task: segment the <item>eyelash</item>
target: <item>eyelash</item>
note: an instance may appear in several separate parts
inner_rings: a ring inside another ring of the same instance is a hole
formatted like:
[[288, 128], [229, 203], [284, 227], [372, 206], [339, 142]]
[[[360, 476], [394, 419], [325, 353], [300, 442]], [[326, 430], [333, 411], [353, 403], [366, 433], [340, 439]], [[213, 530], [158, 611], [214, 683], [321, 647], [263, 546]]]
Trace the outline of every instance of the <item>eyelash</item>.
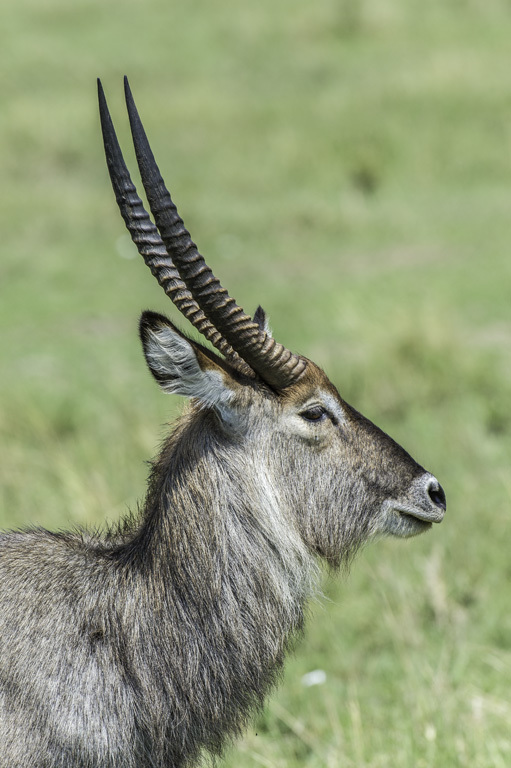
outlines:
[[314, 423], [322, 421], [329, 416], [327, 412], [322, 406], [314, 406], [302, 412], [300, 416], [307, 421]]

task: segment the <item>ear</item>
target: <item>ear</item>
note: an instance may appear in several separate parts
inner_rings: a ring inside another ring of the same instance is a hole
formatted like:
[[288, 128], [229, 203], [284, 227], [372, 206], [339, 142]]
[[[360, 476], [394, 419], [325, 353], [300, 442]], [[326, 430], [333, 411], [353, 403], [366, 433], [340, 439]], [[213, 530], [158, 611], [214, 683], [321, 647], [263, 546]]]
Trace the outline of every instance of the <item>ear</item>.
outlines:
[[265, 331], [269, 337], [273, 336], [269, 324], [269, 320], [267, 314], [260, 304], [256, 310], [254, 314], [253, 320], [259, 325], [260, 330]]
[[229, 404], [234, 395], [234, 383], [222, 361], [212, 353], [186, 337], [166, 317], [146, 310], [141, 316], [139, 329], [144, 353], [150, 371], [164, 392], [178, 394], [197, 399], [205, 405], [218, 407]]

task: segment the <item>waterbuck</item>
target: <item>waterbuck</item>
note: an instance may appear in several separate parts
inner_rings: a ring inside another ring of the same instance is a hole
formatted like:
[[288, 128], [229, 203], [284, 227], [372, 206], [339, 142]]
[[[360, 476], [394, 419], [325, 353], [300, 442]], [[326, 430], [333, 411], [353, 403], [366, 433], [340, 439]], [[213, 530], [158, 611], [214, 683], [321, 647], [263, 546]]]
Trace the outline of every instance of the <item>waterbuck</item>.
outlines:
[[276, 680], [288, 648], [302, 631], [305, 603], [315, 589], [318, 558], [334, 567], [348, 561], [362, 544], [376, 535], [414, 536], [443, 520], [446, 498], [438, 481], [387, 435], [345, 402], [320, 368], [306, 357], [291, 352], [272, 338], [261, 308], [250, 318], [220, 284], [194, 245], [163, 183], [126, 82], [127, 105], [139, 169], [154, 222], [144, 208], [124, 162], [99, 82], [101, 120], [108, 167], [119, 208], [139, 252], [173, 302], [220, 354], [188, 338], [167, 318], [149, 311], [142, 314], [139, 333], [148, 367], [163, 391], [191, 399], [153, 465], [142, 511], [107, 533], [52, 533], [38, 528], [0, 535], [0, 768], [178, 768], [194, 764], [204, 752], [219, 755], [228, 738], [238, 735]]

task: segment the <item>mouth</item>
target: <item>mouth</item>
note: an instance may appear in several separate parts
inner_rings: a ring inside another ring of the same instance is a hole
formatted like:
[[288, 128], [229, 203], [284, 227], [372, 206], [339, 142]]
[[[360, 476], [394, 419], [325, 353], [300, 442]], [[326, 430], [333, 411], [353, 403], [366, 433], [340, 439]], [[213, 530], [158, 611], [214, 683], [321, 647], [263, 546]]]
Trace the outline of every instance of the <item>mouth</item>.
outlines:
[[389, 503], [386, 510], [384, 525], [384, 529], [387, 534], [403, 538], [413, 537], [425, 532], [431, 528], [433, 523], [440, 523], [444, 516], [442, 510], [430, 510], [426, 511], [411, 505], [402, 505], [394, 503]]
[[389, 510], [403, 517], [431, 525], [433, 523], [440, 523], [443, 519], [445, 512], [445, 510], [439, 508], [427, 510], [427, 511], [420, 508], [409, 505], [403, 505], [392, 503]]

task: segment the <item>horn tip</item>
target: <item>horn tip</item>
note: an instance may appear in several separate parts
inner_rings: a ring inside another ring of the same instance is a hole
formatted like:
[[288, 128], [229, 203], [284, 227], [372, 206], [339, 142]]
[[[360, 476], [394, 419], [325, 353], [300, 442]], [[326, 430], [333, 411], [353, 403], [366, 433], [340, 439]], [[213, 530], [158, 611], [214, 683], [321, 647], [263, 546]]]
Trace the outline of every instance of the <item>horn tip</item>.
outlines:
[[126, 100], [133, 100], [133, 99], [129, 82], [127, 74], [126, 76], [125, 74], [123, 79], [124, 83], [124, 88]]

